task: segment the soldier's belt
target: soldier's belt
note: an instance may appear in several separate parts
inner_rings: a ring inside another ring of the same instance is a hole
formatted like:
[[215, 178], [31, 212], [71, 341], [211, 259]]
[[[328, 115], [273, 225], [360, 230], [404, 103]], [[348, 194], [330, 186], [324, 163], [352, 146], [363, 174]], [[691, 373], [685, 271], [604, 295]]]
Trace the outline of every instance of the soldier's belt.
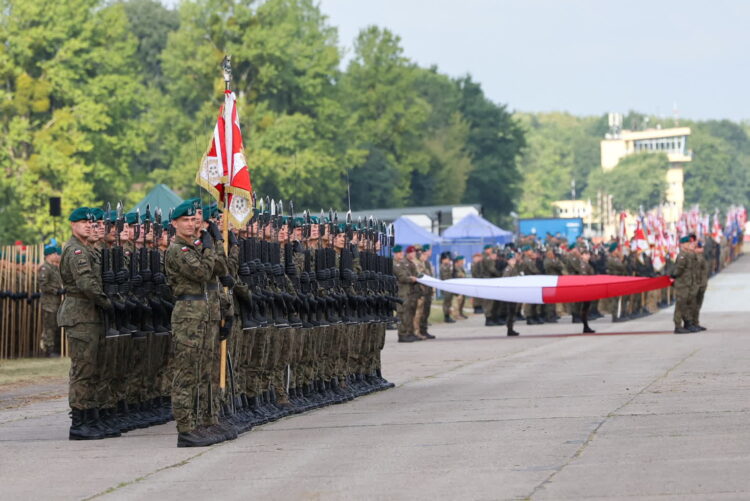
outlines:
[[206, 299], [205, 295], [197, 294], [186, 294], [182, 295], [176, 296], [176, 301], [205, 301]]

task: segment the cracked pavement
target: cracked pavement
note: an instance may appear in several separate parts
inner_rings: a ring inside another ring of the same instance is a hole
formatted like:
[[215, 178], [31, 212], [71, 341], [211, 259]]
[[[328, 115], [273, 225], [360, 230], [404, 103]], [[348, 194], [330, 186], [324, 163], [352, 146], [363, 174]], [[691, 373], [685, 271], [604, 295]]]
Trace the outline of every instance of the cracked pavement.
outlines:
[[502, 327], [485, 328], [478, 315], [457, 324], [432, 326], [437, 340], [398, 345], [391, 330], [383, 355], [384, 375], [397, 384], [397, 388], [259, 427], [238, 439], [206, 449], [177, 449], [174, 423], [128, 433], [121, 438], [89, 442], [67, 442], [67, 405], [65, 397], [30, 399], [26, 405], [0, 409], [0, 491], [5, 499], [148, 499], [173, 500], [208, 499], [586, 499], [750, 499], [750, 333], [750, 259], [745, 257], [710, 281], [702, 316], [708, 332], [677, 336], [672, 334], [671, 308], [635, 321], [613, 324], [606, 318], [592, 323], [598, 334], [582, 336], [567, 317], [560, 324], [533, 326], [519, 323], [520, 338], [507, 338]]

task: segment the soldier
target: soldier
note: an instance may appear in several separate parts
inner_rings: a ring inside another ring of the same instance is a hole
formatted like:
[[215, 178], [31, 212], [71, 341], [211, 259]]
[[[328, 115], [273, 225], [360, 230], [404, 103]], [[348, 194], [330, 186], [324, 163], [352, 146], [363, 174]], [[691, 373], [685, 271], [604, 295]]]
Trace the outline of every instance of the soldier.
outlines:
[[[481, 264], [478, 271], [482, 274], [478, 278], [497, 278], [503, 276], [497, 265], [498, 256], [495, 247], [489, 244], [484, 246]], [[485, 326], [496, 326], [505, 324], [501, 319], [501, 302], [493, 300], [485, 300], [482, 306], [485, 317]], [[476, 276], [473, 272], [473, 276]]]
[[[483, 253], [476, 253], [472, 255], [471, 276], [474, 278], [482, 278], [482, 269]], [[472, 307], [475, 314], [480, 314], [484, 312], [483, 303], [484, 300], [477, 298], [472, 298]]]
[[[548, 247], [545, 253], [545, 257], [543, 263], [544, 273], [547, 275], [563, 275], [563, 264], [558, 258], [553, 247]], [[545, 304], [543, 306], [545, 323], [557, 323], [558, 319], [556, 312], [556, 304]]]
[[[454, 271], [453, 278], [466, 278], [466, 271], [464, 267], [464, 256], [459, 255], [454, 259], [453, 264], [453, 269]], [[454, 303], [456, 304], [457, 318], [462, 319], [468, 319], [463, 310], [465, 301], [465, 295], [454, 295], [455, 299]]]
[[[425, 286], [420, 286], [422, 296], [418, 313], [418, 322], [415, 328], [415, 335], [420, 336], [426, 339], [433, 339], [436, 337], [428, 332], [429, 318], [431, 312], [432, 298], [434, 292], [432, 288]], [[424, 274], [433, 277], [435, 276], [434, 269], [430, 260], [432, 254], [432, 250], [430, 244], [424, 244], [418, 259], [422, 267], [420, 271]]]
[[60, 331], [57, 321], [57, 313], [59, 309], [64, 291], [60, 274], [60, 260], [61, 248], [54, 246], [45, 246], [44, 251], [44, 262], [39, 269], [39, 289], [41, 293], [41, 302], [43, 329], [43, 334], [41, 342], [41, 347], [47, 357], [60, 357]]
[[696, 256], [696, 266], [695, 270], [696, 278], [695, 282], [697, 290], [695, 302], [694, 313], [692, 320], [692, 324], [700, 330], [706, 330], [706, 327], [700, 325], [700, 314], [709, 277], [709, 266], [707, 258], [704, 252], [704, 246], [702, 242], [697, 242], [695, 254]]
[[170, 369], [172, 384], [172, 404], [178, 432], [177, 447], [193, 447], [208, 446], [220, 441], [219, 437], [204, 426], [203, 416], [199, 415], [202, 400], [210, 399], [210, 373], [203, 368], [214, 363], [213, 359], [215, 338], [210, 333], [211, 316], [209, 310], [207, 287], [213, 276], [216, 257], [213, 240], [208, 232], [204, 232], [199, 239], [195, 239], [196, 210], [192, 203], [184, 202], [173, 211], [172, 222], [176, 232], [176, 237], [167, 250], [165, 265], [167, 273], [176, 301], [172, 316], [173, 353]]
[[398, 295], [403, 301], [400, 311], [398, 330], [398, 342], [408, 342], [421, 341], [420, 337], [415, 336], [414, 327], [414, 318], [416, 311], [416, 307], [420, 292], [418, 289], [417, 279], [418, 271], [415, 263], [416, 259], [416, 248], [413, 246], [408, 246], [405, 251], [406, 256], [398, 262], [394, 263], [394, 273], [398, 280]]
[[[453, 262], [451, 258], [450, 252], [445, 252], [441, 254], [440, 275], [440, 280], [445, 280], [452, 279], [454, 276]], [[453, 298], [453, 294], [447, 291], [443, 293], [443, 307], [442, 307], [445, 323], [455, 323], [455, 320], [451, 317], [451, 313]]]
[[[502, 302], [506, 309], [506, 316], [507, 336], [519, 336], [518, 332], [514, 330], [514, 323], [517, 311], [520, 305], [518, 303], [508, 302]], [[521, 270], [515, 252], [510, 251], [506, 254], [507, 264], [503, 272], [503, 277], [511, 277], [520, 275]]]
[[694, 262], [692, 257], [691, 240], [689, 236], [684, 236], [679, 239], [680, 245], [680, 251], [675, 261], [674, 268], [671, 275], [674, 280], [674, 287], [676, 298], [675, 309], [673, 319], [675, 326], [674, 334], [680, 334], [697, 332], [701, 330], [692, 324], [694, 306], [693, 302], [694, 298], [692, 291], [694, 287], [695, 273], [691, 267]]
[[[609, 255], [606, 264], [606, 271], [608, 275], [625, 276], [628, 274], [626, 265], [623, 261], [622, 250], [616, 241], [609, 244]], [[611, 305], [612, 322], [619, 322], [625, 319], [623, 315], [625, 311], [625, 303], [628, 297], [620, 296], [612, 299]]]
[[[527, 244], [522, 247], [523, 257], [520, 266], [520, 272], [524, 275], [540, 275], [542, 272], [539, 267], [537, 251], [530, 245]], [[542, 324], [545, 322], [542, 318], [541, 305], [537, 304], [526, 304], [527, 309], [526, 318], [528, 325]]]
[[[589, 327], [588, 321], [590, 306], [591, 308], [591, 301], [586, 301], [576, 304], [580, 304], [580, 318], [583, 325], [583, 333], [595, 333], [595, 331]], [[591, 252], [588, 248], [584, 248], [581, 252], [581, 275], [594, 275], [594, 270], [590, 263], [591, 256]]]
[[63, 287], [66, 291], [65, 297], [58, 312], [58, 324], [66, 329], [69, 345], [69, 353], [71, 360], [69, 391], [69, 400], [72, 422], [69, 435], [70, 440], [82, 440], [97, 439], [120, 436], [120, 432], [105, 425], [99, 415], [97, 396], [100, 368], [98, 367], [99, 345], [103, 329], [102, 310], [113, 313], [113, 306], [102, 290], [101, 276], [95, 273], [93, 258], [87, 243], [91, 235], [91, 212], [86, 206], [73, 210], [69, 217], [72, 235], [63, 248], [60, 269]]

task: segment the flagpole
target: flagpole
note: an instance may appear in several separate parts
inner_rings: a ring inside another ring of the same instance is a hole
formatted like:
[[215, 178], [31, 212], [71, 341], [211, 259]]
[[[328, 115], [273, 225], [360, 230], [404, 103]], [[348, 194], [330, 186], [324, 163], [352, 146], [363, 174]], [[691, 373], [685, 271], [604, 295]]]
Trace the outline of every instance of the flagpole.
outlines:
[[[231, 91], [231, 71], [230, 56], [226, 55], [223, 60], [222, 68], [225, 84], [224, 120], [225, 128], [225, 158], [227, 166], [227, 176], [224, 184], [223, 197], [222, 233], [224, 241], [223, 244], [225, 256], [228, 256], [228, 206], [227, 202], [229, 194], [227, 190], [233, 174], [233, 142], [232, 133], [233, 129], [231, 100], [230, 95], [227, 91]], [[220, 342], [220, 388], [222, 392], [226, 389], [227, 344], [225, 339]], [[229, 292], [225, 286], [225, 293]]]

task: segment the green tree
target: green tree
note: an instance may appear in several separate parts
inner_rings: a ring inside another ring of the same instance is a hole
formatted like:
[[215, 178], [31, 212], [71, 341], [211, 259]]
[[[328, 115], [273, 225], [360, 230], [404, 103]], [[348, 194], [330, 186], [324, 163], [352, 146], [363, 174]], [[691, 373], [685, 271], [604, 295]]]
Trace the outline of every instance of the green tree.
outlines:
[[462, 200], [467, 203], [479, 203], [484, 207], [485, 216], [504, 224], [508, 223], [509, 213], [516, 208], [517, 201], [521, 191], [518, 163], [526, 143], [523, 129], [514, 117], [507, 110], [506, 106], [493, 103], [484, 94], [479, 84], [467, 76], [456, 81], [460, 95], [459, 110], [469, 126], [469, 134], [467, 140], [467, 151], [474, 167], [467, 180], [467, 188]]
[[430, 104], [416, 91], [415, 82], [419, 72], [403, 54], [399, 38], [388, 30], [370, 26], [359, 33], [354, 45], [354, 56], [342, 78], [342, 90], [344, 102], [349, 115], [345, 128], [351, 139], [349, 156], [354, 162], [349, 172], [353, 208], [404, 206], [412, 194], [411, 177], [414, 172], [428, 173], [429, 157], [423, 146], [422, 128], [430, 115]]
[[0, 157], [0, 165], [5, 175], [0, 184], [0, 191], [6, 196], [1, 204], [3, 213], [24, 216], [1, 222], [0, 232], [4, 241], [16, 239], [40, 240], [52, 234], [53, 223], [47, 215], [47, 197], [55, 195], [62, 196], [63, 211], [67, 212], [78, 205], [99, 205], [105, 200], [114, 200], [129, 190], [131, 166], [146, 144], [137, 123], [143, 110], [139, 97], [144, 90], [139, 82], [135, 39], [130, 32], [122, 4], [106, 5], [97, 0], [74, 0], [54, 3], [32, 1], [0, 0], [0, 80], [0, 132], [4, 143]]

